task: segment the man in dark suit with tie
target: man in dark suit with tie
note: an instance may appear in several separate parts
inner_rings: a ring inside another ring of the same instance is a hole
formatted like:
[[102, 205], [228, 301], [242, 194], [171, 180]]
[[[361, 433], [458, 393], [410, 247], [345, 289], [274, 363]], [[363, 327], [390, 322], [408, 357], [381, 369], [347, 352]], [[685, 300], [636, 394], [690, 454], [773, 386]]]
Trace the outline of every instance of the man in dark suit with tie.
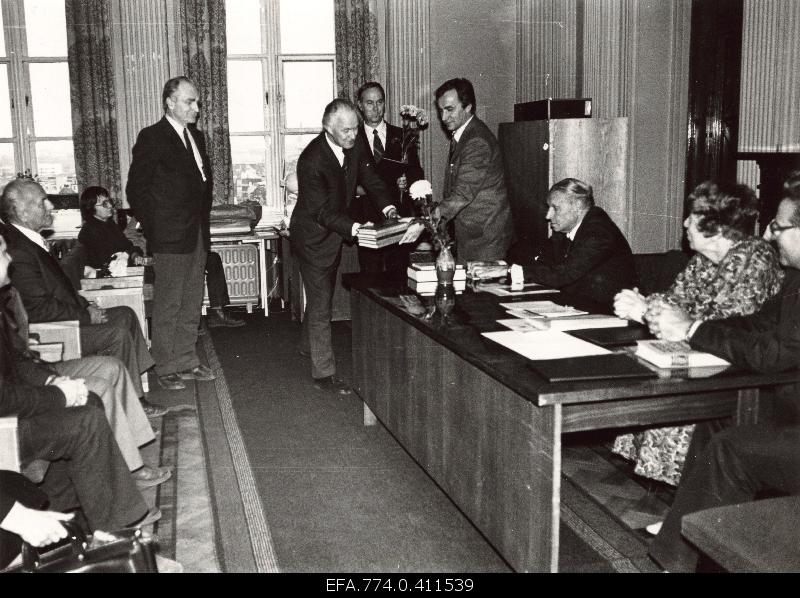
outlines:
[[301, 354], [310, 355], [312, 374], [316, 388], [336, 394], [349, 394], [349, 388], [337, 377], [331, 337], [331, 306], [337, 270], [341, 255], [342, 242], [352, 240], [363, 223], [355, 220], [348, 211], [355, 196], [356, 186], [361, 184], [384, 217], [396, 217], [397, 212], [392, 203], [389, 189], [376, 173], [372, 158], [365, 145], [356, 143], [359, 121], [356, 107], [347, 100], [335, 99], [325, 107], [322, 123], [324, 131], [307, 146], [300, 155], [297, 166], [299, 190], [297, 203], [291, 216], [290, 229], [292, 252], [298, 261], [307, 297], [300, 348]]
[[454, 223], [455, 246], [460, 261], [484, 260], [488, 261], [505, 259], [512, 236], [511, 212], [505, 186], [503, 165], [498, 142], [491, 130], [475, 115], [476, 100], [472, 83], [466, 79], [459, 78], [447, 81], [436, 90], [436, 100], [442, 125], [451, 134], [451, 138], [442, 199], [438, 207], [440, 215], [446, 220]]
[[580, 296], [610, 310], [613, 302], [614, 295], [624, 288], [632, 288], [637, 282], [631, 249], [625, 237], [604, 210], [594, 204], [592, 186], [576, 179], [566, 178], [552, 186], [547, 199], [548, 207], [547, 217], [553, 232], [538, 257], [523, 264], [526, 279]]
[[[364, 144], [373, 156], [377, 173], [395, 195], [398, 211], [401, 216], [414, 216], [413, 204], [405, 193], [411, 184], [423, 178], [424, 174], [419, 161], [417, 144], [413, 143], [407, 148], [404, 157], [403, 138], [403, 128], [389, 124], [384, 120], [385, 112], [385, 93], [383, 88], [378, 82], [367, 82], [357, 91], [357, 104], [364, 121], [358, 132], [358, 142]], [[395, 244], [379, 249], [374, 249], [359, 247], [358, 252], [361, 271], [371, 273], [384, 271], [405, 273], [410, 245], [399, 245]], [[354, 209], [350, 212], [356, 220], [363, 222], [380, 222], [382, 217], [368, 196], [359, 188], [359, 194], [354, 203]], [[396, 169], [389, 167], [395, 163], [407, 163], [405, 173], [398, 177]]]
[[184, 380], [212, 380], [216, 377], [209, 368], [201, 364], [195, 348], [202, 305], [206, 259], [210, 243], [209, 219], [212, 200], [211, 170], [203, 134], [192, 126], [199, 115], [198, 90], [187, 77], [176, 77], [165, 83], [162, 98], [165, 115], [159, 122], [142, 130], [133, 148], [133, 154], [126, 190], [128, 202], [141, 225], [154, 259], [153, 264], [155, 273], [152, 326], [153, 332], [152, 348], [159, 385], [166, 389], [177, 390], [185, 388]]

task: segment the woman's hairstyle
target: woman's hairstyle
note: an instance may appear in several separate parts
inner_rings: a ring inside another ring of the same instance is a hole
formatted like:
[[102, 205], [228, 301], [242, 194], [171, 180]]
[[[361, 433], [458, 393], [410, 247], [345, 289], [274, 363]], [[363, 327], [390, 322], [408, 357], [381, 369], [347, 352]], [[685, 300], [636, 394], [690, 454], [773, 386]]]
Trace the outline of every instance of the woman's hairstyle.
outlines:
[[585, 209], [594, 206], [594, 199], [592, 186], [580, 180], [573, 178], [565, 178], [553, 185], [550, 189], [549, 194], [557, 192], [566, 194], [572, 200], [580, 202]]
[[697, 186], [689, 196], [688, 201], [689, 211], [699, 216], [697, 223], [698, 230], [706, 236], [712, 236], [719, 233], [724, 237], [731, 239], [737, 239], [743, 236], [753, 234], [756, 221], [759, 215], [758, 201], [753, 190], [745, 185], [711, 181], [705, 181]]
[[79, 203], [81, 213], [84, 220], [87, 220], [94, 216], [96, 205], [99, 197], [105, 197], [110, 199], [109, 191], [105, 188], [100, 186], [90, 186], [85, 189], [80, 196]]

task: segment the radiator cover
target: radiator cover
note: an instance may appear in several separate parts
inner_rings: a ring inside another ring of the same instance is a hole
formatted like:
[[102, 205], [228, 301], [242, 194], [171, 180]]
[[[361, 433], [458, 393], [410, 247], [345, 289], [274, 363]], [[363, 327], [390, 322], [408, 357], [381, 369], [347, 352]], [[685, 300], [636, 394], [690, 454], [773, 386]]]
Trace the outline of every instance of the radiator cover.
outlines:
[[[231, 305], [246, 305], [249, 313], [254, 305], [258, 305], [260, 297], [259, 262], [258, 247], [252, 244], [211, 244], [211, 250], [219, 254], [221, 258], [225, 275]], [[204, 292], [204, 308], [209, 306], [207, 287]]]

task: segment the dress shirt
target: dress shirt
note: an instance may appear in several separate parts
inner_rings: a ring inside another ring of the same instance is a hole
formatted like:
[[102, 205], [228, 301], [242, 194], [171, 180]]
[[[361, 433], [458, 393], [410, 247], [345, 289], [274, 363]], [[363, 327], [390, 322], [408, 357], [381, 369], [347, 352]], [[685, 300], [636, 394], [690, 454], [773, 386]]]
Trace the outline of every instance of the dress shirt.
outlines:
[[585, 212], [584, 214], [579, 220], [575, 226], [566, 234], [567, 238], [571, 241], [574, 241], [575, 236], [579, 228], [583, 221], [584, 216], [585, 218]]
[[460, 127], [453, 133], [453, 140], [454, 138], [457, 144], [465, 129], [469, 123], [474, 117], [475, 116], [470, 116], [470, 118]]
[[30, 240], [39, 246], [44, 250], [49, 253], [49, 251], [47, 247], [43, 237], [39, 233], [21, 225], [13, 224], [14, 227], [18, 230]]
[[373, 145], [374, 141], [374, 131], [378, 131], [377, 132], [385, 151], [387, 144], [387, 129], [385, 120], [381, 122], [377, 127], [373, 127], [365, 123], [364, 127], [370, 148], [371, 151], [374, 155], [374, 149]]
[[[204, 182], [207, 180], [205, 174], [201, 157], [192, 134], [187, 131], [188, 139], [190, 140], [192, 152], [201, 175]], [[167, 120], [175, 130], [181, 139], [182, 143], [185, 143], [184, 132], [187, 128], [173, 119], [168, 115], [165, 115]]]

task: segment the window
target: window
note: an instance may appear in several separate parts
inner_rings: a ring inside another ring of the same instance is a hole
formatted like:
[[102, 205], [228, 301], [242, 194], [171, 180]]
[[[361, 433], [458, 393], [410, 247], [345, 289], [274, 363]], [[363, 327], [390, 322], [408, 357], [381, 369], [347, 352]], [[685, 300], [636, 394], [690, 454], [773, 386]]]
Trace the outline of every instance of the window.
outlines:
[[66, 21], [64, 3], [51, 0], [2, 0], [0, 38], [0, 188], [20, 172], [34, 173], [48, 193], [77, 192], [72, 134], [72, 126], [67, 51]]
[[256, 200], [269, 207], [278, 208], [282, 206], [280, 183], [285, 168], [290, 170], [309, 141], [320, 132], [323, 109], [335, 96], [334, 6], [331, 0], [226, 0], [229, 118], [235, 192], [235, 201]]

